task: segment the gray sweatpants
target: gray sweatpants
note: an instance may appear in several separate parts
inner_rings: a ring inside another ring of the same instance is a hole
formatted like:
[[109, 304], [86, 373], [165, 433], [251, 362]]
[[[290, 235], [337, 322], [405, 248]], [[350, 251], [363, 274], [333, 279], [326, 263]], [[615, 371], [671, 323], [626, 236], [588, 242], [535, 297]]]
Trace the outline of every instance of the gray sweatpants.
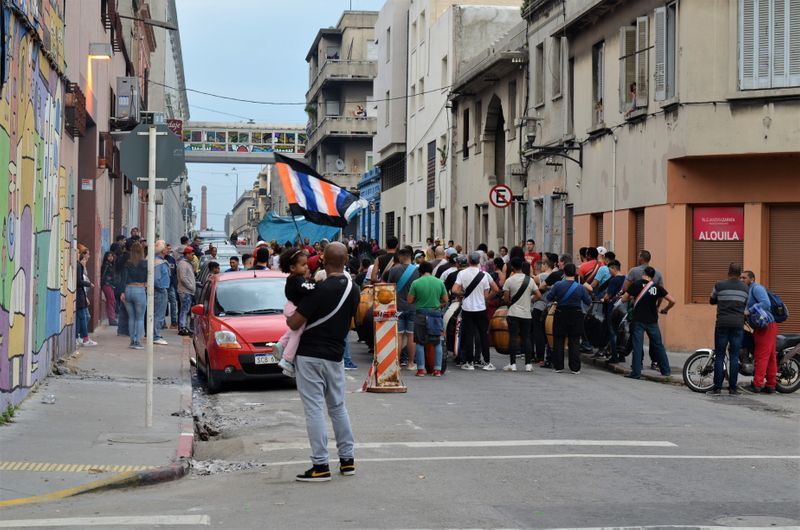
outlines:
[[304, 408], [308, 435], [311, 449], [311, 458], [313, 465], [327, 464], [329, 460], [327, 430], [322, 404], [327, 404], [328, 414], [331, 420], [336, 440], [339, 458], [348, 459], [354, 458], [354, 439], [347, 410], [345, 404], [345, 373], [343, 363], [298, 355], [295, 359], [296, 383]]

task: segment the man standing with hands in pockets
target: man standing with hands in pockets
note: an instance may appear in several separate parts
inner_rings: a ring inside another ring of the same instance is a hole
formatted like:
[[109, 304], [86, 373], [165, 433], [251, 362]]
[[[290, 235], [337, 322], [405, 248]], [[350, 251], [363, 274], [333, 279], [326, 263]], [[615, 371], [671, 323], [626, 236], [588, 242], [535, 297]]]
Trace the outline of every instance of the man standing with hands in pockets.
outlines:
[[348, 257], [348, 250], [342, 243], [334, 242], [326, 246], [324, 253], [326, 279], [317, 285], [313, 292], [304, 298], [294, 314], [286, 318], [288, 326], [294, 330], [306, 325], [300, 341], [295, 359], [296, 380], [298, 389], [305, 411], [307, 431], [311, 448], [312, 467], [295, 478], [300, 482], [319, 482], [332, 480], [328, 460], [327, 431], [323, 408], [326, 403], [335, 435], [340, 463], [340, 474], [345, 475], [355, 475], [354, 450], [354, 439], [348, 413], [345, 404], [345, 375], [343, 359], [346, 338], [359, 303], [359, 289], [344, 270]]

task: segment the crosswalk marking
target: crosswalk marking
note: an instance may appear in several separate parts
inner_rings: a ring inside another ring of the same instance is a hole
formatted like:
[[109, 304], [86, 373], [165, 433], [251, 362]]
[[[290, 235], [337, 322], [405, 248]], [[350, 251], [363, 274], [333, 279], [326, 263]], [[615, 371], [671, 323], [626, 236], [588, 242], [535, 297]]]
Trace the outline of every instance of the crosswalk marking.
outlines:
[[81, 473], [86, 472], [112, 472], [135, 471], [143, 471], [152, 469], [156, 466], [134, 465], [117, 465], [95, 464], [82, 464], [60, 463], [7, 461], [0, 461], [0, 471], [53, 472]]
[[151, 515], [147, 516], [111, 516], [34, 519], [10, 520], [0, 520], [0, 528], [24, 528], [47, 527], [77, 527], [100, 526], [110, 527], [117, 526], [206, 526], [210, 525], [210, 517], [206, 515]]
[[[416, 441], [394, 442], [364, 442], [355, 444], [356, 449], [374, 449], [388, 447], [428, 448], [483, 448], [547, 446], [590, 446], [613, 447], [678, 447], [674, 443], [667, 441], [635, 440], [587, 440], [565, 439], [533, 439], [531, 440], [491, 440], [469, 441]], [[310, 448], [306, 441], [296, 443], [268, 443], [261, 446], [262, 451], [293, 450], [306, 450]], [[335, 448], [335, 443], [331, 442], [328, 447]]]

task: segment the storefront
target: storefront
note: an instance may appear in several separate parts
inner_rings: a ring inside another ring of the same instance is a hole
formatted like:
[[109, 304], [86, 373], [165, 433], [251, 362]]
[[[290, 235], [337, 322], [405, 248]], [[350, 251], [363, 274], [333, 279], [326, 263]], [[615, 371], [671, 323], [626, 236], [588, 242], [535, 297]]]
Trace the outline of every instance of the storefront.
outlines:
[[380, 167], [377, 166], [363, 174], [358, 186], [360, 197], [368, 201], [369, 205], [367, 209], [361, 211], [358, 216], [358, 227], [357, 238], [365, 237], [368, 240], [375, 239], [380, 243], [380, 210], [381, 172]]

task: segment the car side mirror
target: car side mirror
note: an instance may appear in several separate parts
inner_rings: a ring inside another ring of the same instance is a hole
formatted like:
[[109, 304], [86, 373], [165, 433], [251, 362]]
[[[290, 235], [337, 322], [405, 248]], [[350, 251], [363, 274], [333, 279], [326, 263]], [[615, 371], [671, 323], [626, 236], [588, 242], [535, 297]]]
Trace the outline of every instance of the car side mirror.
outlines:
[[191, 312], [193, 315], [202, 316], [204, 313], [204, 307], [202, 304], [198, 304], [191, 307]]

